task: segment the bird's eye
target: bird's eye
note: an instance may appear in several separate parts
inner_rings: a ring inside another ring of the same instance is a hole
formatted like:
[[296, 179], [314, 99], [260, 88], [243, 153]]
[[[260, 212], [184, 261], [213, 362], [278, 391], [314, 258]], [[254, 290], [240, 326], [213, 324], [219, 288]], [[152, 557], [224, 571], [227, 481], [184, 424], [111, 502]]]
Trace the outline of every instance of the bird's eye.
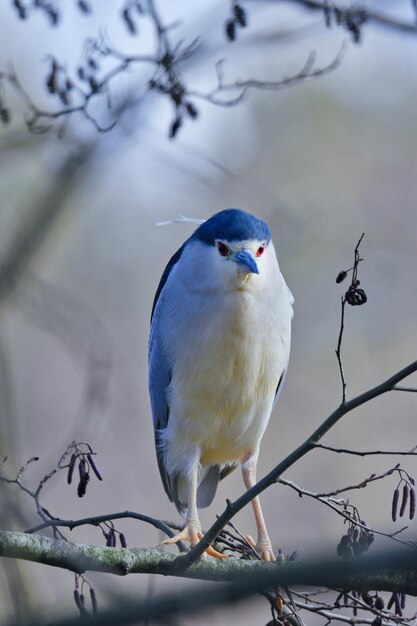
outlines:
[[262, 256], [262, 255], [264, 252], [265, 248], [264, 246], [260, 246], [257, 250], [256, 252], [256, 256], [258, 257]]
[[220, 242], [217, 242], [217, 247], [219, 252], [221, 256], [227, 256], [229, 249], [227, 245], [222, 242], [218, 241]]

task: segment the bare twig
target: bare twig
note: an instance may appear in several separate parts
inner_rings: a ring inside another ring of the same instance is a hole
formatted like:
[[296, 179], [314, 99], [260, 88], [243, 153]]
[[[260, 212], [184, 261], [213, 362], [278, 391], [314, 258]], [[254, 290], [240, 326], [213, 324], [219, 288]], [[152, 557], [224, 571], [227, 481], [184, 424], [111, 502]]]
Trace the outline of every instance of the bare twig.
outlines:
[[347, 385], [344, 370], [342, 356], [342, 345], [344, 329], [345, 311], [346, 302], [352, 305], [364, 304], [367, 300], [364, 290], [358, 288], [360, 283], [357, 277], [359, 264], [362, 260], [359, 254], [359, 248], [364, 236], [363, 232], [356, 246], [354, 252], [354, 263], [352, 268], [343, 271], [339, 273], [336, 282], [338, 283], [343, 281], [349, 272], [352, 272], [351, 282], [349, 287], [341, 299], [341, 317], [336, 353], [339, 369], [342, 386], [342, 404], [346, 403], [346, 391]]
[[[210, 92], [206, 93], [191, 90], [187, 91], [189, 96], [198, 98], [219, 106], [230, 107], [235, 106], [241, 102], [251, 89], [270, 91], [278, 91], [310, 80], [314, 80], [322, 77], [336, 70], [340, 65], [345, 55], [347, 48], [345, 41], [336, 56], [328, 65], [321, 67], [315, 67], [316, 52], [311, 51], [305, 63], [300, 71], [289, 77], [274, 81], [264, 81], [255, 79], [239, 80], [232, 82], [225, 82], [223, 74], [223, 62], [219, 62], [216, 66], [217, 84], [216, 88]], [[239, 92], [235, 96], [228, 98], [218, 97], [229, 92]]]
[[[321, 449], [337, 453], [342, 453], [354, 455], [363, 457], [366, 456], [377, 455], [410, 456], [417, 456], [417, 446], [408, 451], [390, 451], [384, 450], [362, 451], [358, 451], [349, 449], [333, 447], [317, 443], [315, 446], [317, 449]], [[392, 389], [396, 391], [396, 388]]]

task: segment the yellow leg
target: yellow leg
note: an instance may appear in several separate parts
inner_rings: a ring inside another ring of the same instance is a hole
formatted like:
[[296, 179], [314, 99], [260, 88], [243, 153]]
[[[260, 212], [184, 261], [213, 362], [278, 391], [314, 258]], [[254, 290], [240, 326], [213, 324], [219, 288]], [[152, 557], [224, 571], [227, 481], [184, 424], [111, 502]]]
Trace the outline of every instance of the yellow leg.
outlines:
[[[188, 491], [187, 495], [188, 503], [188, 507], [185, 525], [182, 531], [171, 538], [167, 539], [162, 542], [163, 545], [170, 545], [178, 542], [179, 541], [186, 541], [190, 543], [192, 547], [198, 544], [203, 536], [198, 513], [197, 502], [198, 474], [198, 467], [196, 467], [193, 472], [191, 477], [188, 481]], [[203, 555], [208, 554], [217, 558], [227, 558], [227, 556], [220, 553], [210, 546]]]
[[[276, 560], [268, 534], [260, 503], [259, 497], [257, 495], [252, 501], [252, 505], [254, 512], [258, 535], [256, 545], [252, 537], [248, 536], [249, 541], [264, 560]], [[242, 474], [245, 486], [248, 490], [256, 484], [256, 457], [251, 454], [246, 457], [242, 463]]]

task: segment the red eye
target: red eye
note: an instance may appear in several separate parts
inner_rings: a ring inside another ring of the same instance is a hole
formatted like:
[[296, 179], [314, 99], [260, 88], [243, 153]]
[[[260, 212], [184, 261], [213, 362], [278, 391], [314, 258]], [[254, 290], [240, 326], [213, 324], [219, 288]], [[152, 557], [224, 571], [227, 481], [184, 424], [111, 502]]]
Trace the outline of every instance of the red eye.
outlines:
[[218, 242], [217, 245], [218, 250], [221, 256], [227, 256], [229, 249], [227, 245], [222, 242]]
[[260, 246], [257, 250], [256, 252], [256, 256], [259, 257], [264, 253], [265, 248], [264, 246]]

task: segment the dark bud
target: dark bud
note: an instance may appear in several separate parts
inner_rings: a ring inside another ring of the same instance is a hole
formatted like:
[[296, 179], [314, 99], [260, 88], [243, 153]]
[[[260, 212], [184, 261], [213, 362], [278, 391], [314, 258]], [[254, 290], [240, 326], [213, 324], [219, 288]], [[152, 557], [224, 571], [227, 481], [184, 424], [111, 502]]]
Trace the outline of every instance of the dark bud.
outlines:
[[80, 80], [85, 80], [85, 72], [83, 67], [81, 65], [77, 70], [77, 74]]
[[90, 594], [92, 606], [93, 615], [97, 613], [97, 600], [95, 591], [91, 586], [90, 588]]
[[397, 518], [397, 514], [399, 497], [399, 490], [400, 489], [396, 488], [393, 495], [392, 504], [392, 518], [393, 522], [395, 522]]
[[374, 601], [371, 595], [367, 592], [363, 592], [362, 594], [362, 598], [365, 603], [366, 604], [370, 607], [373, 607], [374, 603]]
[[324, 6], [324, 14], [325, 24], [327, 28], [330, 28], [331, 26], [331, 11], [327, 3]]
[[136, 1], [134, 5], [139, 15], [144, 15], [145, 12], [140, 2]]
[[77, 493], [78, 497], [83, 498], [86, 493], [87, 484], [88, 484], [90, 477], [88, 473], [87, 473], [85, 474], [84, 474], [82, 478], [81, 478], [77, 488]]
[[416, 497], [415, 490], [412, 486], [409, 494], [410, 498], [409, 517], [411, 521], [414, 518], [416, 506]]
[[94, 77], [90, 76], [88, 80], [92, 93], [96, 93], [99, 91], [99, 87], [98, 83]]
[[73, 88], [73, 84], [72, 82], [68, 77], [65, 82], [65, 87], [67, 91], [71, 91]]
[[126, 538], [125, 537], [123, 533], [119, 533], [119, 537], [120, 543], [123, 548], [126, 548], [127, 546]]
[[57, 93], [58, 96], [60, 100], [64, 106], [68, 106], [69, 104], [69, 99], [67, 91], [59, 90]]
[[77, 456], [74, 452], [71, 456], [68, 469], [67, 479], [67, 483], [70, 484], [71, 484], [76, 460]]
[[106, 547], [115, 547], [116, 543], [116, 539], [115, 532], [113, 528], [112, 527], [106, 537]]
[[101, 474], [96, 465], [93, 454], [88, 452], [87, 457], [88, 461], [91, 468], [94, 473], [98, 479], [98, 480], [102, 481], [103, 479]]
[[91, 70], [97, 70], [99, 66], [98, 65], [97, 61], [92, 57], [90, 57], [87, 59], [87, 63]]
[[83, 606], [85, 606], [85, 597], [81, 592], [80, 597], [80, 601]]
[[408, 503], [409, 497], [410, 488], [408, 484], [406, 483], [405, 482], [403, 489], [401, 505], [399, 515], [401, 518], [404, 515], [406, 507]]
[[135, 35], [137, 33], [137, 29], [136, 25], [131, 17], [130, 12], [128, 8], [125, 8], [122, 13], [123, 22], [124, 21], [128, 31], [131, 35]]
[[1, 107], [0, 110], [0, 119], [3, 125], [7, 125], [10, 123], [11, 117], [10, 112], [7, 108]]
[[343, 270], [344, 271], [340, 271], [336, 278], [336, 283], [338, 283], [338, 284], [345, 280], [345, 279], [347, 276], [347, 272]]
[[347, 559], [351, 558], [353, 555], [352, 549], [350, 545], [351, 544], [344, 543], [342, 542], [343, 538], [342, 536], [342, 541], [338, 544], [337, 548], [337, 552], [338, 556], [343, 557], [341, 558]]
[[54, 26], [58, 25], [59, 19], [59, 15], [57, 11], [51, 8], [48, 8], [47, 12], [51, 25]]
[[183, 94], [182, 90], [174, 88], [170, 91], [170, 95], [172, 99], [176, 106], [179, 106], [182, 102]]
[[85, 14], [89, 14], [91, 13], [91, 9], [90, 5], [85, 1], [87, 0], [78, 0], [77, 5], [80, 11]]
[[363, 305], [367, 300], [366, 292], [362, 289], [358, 289], [351, 286], [345, 294], [345, 298], [348, 303], [353, 306]]
[[172, 68], [173, 63], [174, 59], [172, 54], [168, 52], [166, 52], [161, 59], [161, 65], [166, 69], [168, 69]]
[[392, 607], [395, 601], [396, 595], [397, 595], [396, 592], [393, 592], [388, 602], [387, 607], [388, 612]]
[[400, 600], [400, 605], [402, 610], [404, 610], [406, 605], [406, 595], [405, 593], [401, 593]]
[[53, 69], [52, 70], [46, 81], [46, 85], [49, 93], [53, 94], [57, 92], [56, 77], [56, 71], [57, 70]]
[[225, 26], [225, 30], [227, 38], [230, 41], [234, 41], [236, 37], [236, 31], [235, 22], [232, 20], [227, 20]]
[[188, 114], [192, 119], [196, 119], [198, 116], [198, 111], [194, 104], [190, 102], [187, 102], [185, 106]]
[[81, 600], [81, 596], [78, 590], [76, 588], [74, 591], [74, 598], [76, 605], [79, 610], [81, 615], [84, 616], [88, 615], [88, 613], [84, 606], [83, 602]]
[[247, 25], [247, 17], [246, 12], [239, 4], [235, 4], [233, 8], [233, 10], [236, 22], [242, 27], [246, 27]]
[[372, 623], [372, 626], [382, 626], [382, 618], [379, 616], [377, 616]]
[[377, 596], [375, 600], [375, 601], [374, 605], [377, 610], [383, 610], [385, 605], [383, 598], [379, 596]]
[[169, 135], [170, 139], [176, 138], [175, 137], [182, 124], [182, 118], [180, 117], [176, 117], [170, 128], [170, 129]]
[[394, 606], [395, 604], [395, 614], [400, 616], [401, 618], [402, 616], [401, 599], [401, 595], [403, 595], [399, 593], [395, 593]]
[[26, 9], [19, 0], [14, 0], [14, 2], [13, 3], [17, 11], [19, 18], [24, 20], [27, 16], [27, 12]]
[[353, 42], [356, 43], [360, 43], [361, 39], [361, 31], [358, 25], [354, 23], [352, 23], [349, 27], [349, 29], [351, 33]]
[[80, 479], [81, 481], [87, 472], [86, 467], [86, 461], [83, 457], [80, 459], [79, 466], [78, 465]]

